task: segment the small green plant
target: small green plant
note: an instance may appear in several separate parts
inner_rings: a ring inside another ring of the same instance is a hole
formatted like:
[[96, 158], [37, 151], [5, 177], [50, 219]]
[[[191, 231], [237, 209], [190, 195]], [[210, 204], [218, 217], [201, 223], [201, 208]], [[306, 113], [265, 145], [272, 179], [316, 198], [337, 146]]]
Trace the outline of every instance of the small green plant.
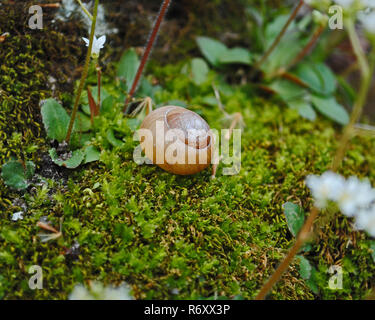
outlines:
[[[82, 75], [76, 97], [71, 116], [69, 116], [64, 108], [55, 99], [47, 99], [44, 103], [41, 110], [43, 122], [47, 135], [50, 139], [55, 140], [59, 143], [59, 147], [50, 149], [49, 153], [53, 162], [58, 165], [71, 169], [77, 168], [80, 164], [99, 160], [99, 152], [90, 143], [90, 134], [83, 135], [89, 130], [93, 121], [93, 117], [97, 115], [98, 108], [92, 98], [89, 102], [91, 117], [91, 124], [85, 115], [78, 111], [81, 96], [88, 73], [89, 66], [91, 59], [98, 61], [100, 49], [102, 49], [105, 41], [105, 36], [101, 36], [98, 40], [95, 36], [95, 28], [99, 1], [96, 0], [92, 16], [79, 0], [79, 3], [91, 21], [90, 39], [83, 38], [88, 48]], [[98, 88], [97, 103], [100, 108], [100, 101], [101, 97], [100, 92], [101, 73], [100, 68], [97, 63], [98, 79]], [[91, 94], [89, 87], [88, 89], [89, 94]]]
[[59, 143], [59, 148], [51, 148], [49, 151], [51, 158], [57, 165], [72, 169], [77, 167], [82, 163], [86, 163], [99, 160], [100, 153], [92, 144], [90, 140], [91, 136], [88, 132], [91, 128], [91, 124], [89, 118], [81, 112], [78, 112], [78, 116], [74, 125], [70, 148], [65, 140], [70, 119], [65, 109], [55, 99], [47, 99], [44, 103], [41, 110], [43, 122], [48, 138], [55, 140]]
[[33, 177], [35, 170], [35, 164], [31, 161], [26, 161], [26, 162], [15, 160], [11, 160], [2, 166], [2, 170], [1, 175], [6, 185], [13, 188], [17, 190], [22, 190], [26, 189], [29, 185], [29, 181]]
[[[322, 55], [317, 54], [306, 57], [314, 47], [318, 39], [326, 28], [328, 18], [313, 10], [311, 15], [306, 16], [298, 23], [286, 15], [277, 16], [274, 20], [265, 26], [263, 34], [265, 45], [268, 49], [257, 62], [253, 64], [253, 57], [257, 55], [244, 48], [238, 48], [228, 49], [222, 42], [206, 37], [197, 37], [197, 43], [203, 55], [214, 68], [222, 68], [231, 64], [248, 66], [254, 69], [246, 76], [252, 81], [253, 75], [259, 68], [260, 85], [258, 80], [251, 85], [254, 89], [277, 95], [282, 100], [291, 108], [297, 110], [301, 116], [312, 121], [316, 119], [316, 111], [330, 119], [342, 125], [346, 125], [349, 121], [349, 116], [345, 108], [336, 100], [338, 81], [330, 68], [322, 59]], [[313, 36], [309, 38], [305, 36], [312, 28]], [[279, 38], [280, 34], [279, 30], [283, 31], [281, 42]], [[294, 9], [299, 11], [300, 4]], [[293, 12], [292, 17], [296, 17]]]
[[[78, 1], [84, 12], [92, 22], [89, 39], [83, 38], [88, 48], [84, 67], [76, 95], [72, 113], [70, 117], [60, 103], [53, 99], [47, 99], [42, 106], [42, 117], [47, 135], [50, 139], [55, 140], [59, 143], [59, 148], [50, 148], [49, 153], [53, 162], [58, 165], [71, 169], [77, 168], [81, 164], [99, 160], [100, 153], [90, 141], [92, 136], [89, 132], [94, 124], [94, 118], [101, 113], [108, 115], [114, 111], [114, 105], [119, 98], [126, 100], [124, 110], [128, 109], [128, 104], [131, 100], [138, 86], [144, 68], [151, 52], [152, 47], [157, 37], [161, 23], [166, 13], [171, 0], [163, 1], [160, 12], [156, 21], [144, 54], [140, 61], [134, 49], [127, 50], [120, 61], [117, 74], [120, 84], [116, 91], [121, 93], [116, 97], [107, 93], [102, 87], [101, 70], [98, 62], [99, 54], [106, 40], [105, 35], [97, 39], [95, 35], [95, 27], [99, 1], [95, 0], [93, 14], [89, 13], [81, 1]], [[81, 98], [88, 72], [91, 59], [95, 62], [97, 73], [97, 86], [93, 88], [88, 87], [86, 99], [82, 106], [83, 113], [79, 111], [79, 107], [82, 102]], [[116, 138], [113, 131], [109, 129], [106, 135], [109, 142], [114, 146], [119, 146], [123, 143]], [[152, 91], [152, 86], [145, 80], [140, 85]]]

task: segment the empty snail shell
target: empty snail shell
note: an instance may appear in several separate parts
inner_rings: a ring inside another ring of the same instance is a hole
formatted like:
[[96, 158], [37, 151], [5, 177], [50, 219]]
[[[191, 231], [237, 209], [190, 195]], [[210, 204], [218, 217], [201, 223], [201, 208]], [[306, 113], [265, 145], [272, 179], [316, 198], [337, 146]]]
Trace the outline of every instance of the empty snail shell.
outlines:
[[165, 106], [155, 110], [146, 116], [140, 127], [143, 132], [141, 135], [141, 146], [146, 155], [152, 162], [168, 172], [180, 175], [189, 175], [197, 173], [203, 170], [209, 166], [211, 162], [211, 157], [213, 154], [214, 138], [208, 125], [204, 119], [194, 112], [178, 106]]

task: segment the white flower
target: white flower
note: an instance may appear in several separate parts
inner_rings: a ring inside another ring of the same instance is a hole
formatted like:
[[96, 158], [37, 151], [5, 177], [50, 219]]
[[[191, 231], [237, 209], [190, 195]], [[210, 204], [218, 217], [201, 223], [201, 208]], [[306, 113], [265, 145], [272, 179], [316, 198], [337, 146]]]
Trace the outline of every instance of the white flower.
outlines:
[[326, 207], [328, 201], [333, 201], [338, 205], [342, 213], [349, 217], [355, 217], [355, 227], [359, 230], [364, 230], [372, 236], [375, 237], [375, 191], [368, 180], [362, 181], [353, 176], [347, 179], [345, 179], [341, 176], [332, 172], [328, 171], [321, 175], [322, 176], [311, 175], [306, 178], [306, 184], [310, 189], [315, 201], [315, 205], [321, 209]]
[[374, 34], [375, 34], [375, 12], [371, 12], [367, 13], [362, 11], [358, 13], [358, 17], [362, 24], [364, 29], [369, 33]]
[[306, 184], [310, 189], [315, 201], [315, 205], [321, 209], [326, 207], [327, 201], [334, 201], [338, 206], [344, 215], [351, 217], [357, 214], [359, 210], [368, 209], [375, 201], [375, 189], [373, 189], [368, 181], [361, 181], [356, 177], [351, 177], [346, 180], [346, 179], [339, 175], [330, 171], [328, 171], [319, 176], [311, 175], [306, 178]]
[[[106, 41], [106, 36], [104, 35], [99, 38], [95, 38], [97, 37], [94, 35], [92, 49], [91, 56], [95, 59], [99, 57], [100, 51], [104, 46], [104, 44]], [[90, 43], [89, 39], [83, 37], [83, 39], [85, 42], [87, 47], [88, 47]]]
[[116, 288], [111, 286], [105, 287], [99, 282], [94, 281], [90, 283], [90, 288], [88, 289], [81, 284], [76, 285], [73, 290], [69, 296], [69, 300], [131, 300], [133, 299], [130, 294], [130, 290], [127, 285], [122, 285]]
[[337, 201], [341, 195], [344, 189], [345, 185], [345, 179], [341, 176], [330, 171], [328, 171], [319, 176], [311, 175], [306, 178], [306, 184], [310, 189], [315, 201], [315, 205], [319, 208], [325, 208], [328, 200], [333, 201]]
[[371, 186], [371, 184], [367, 181], [361, 181], [356, 177], [351, 177], [346, 180], [344, 189], [341, 192], [337, 201], [338, 204], [342, 213], [350, 217], [351, 217], [357, 214], [359, 210], [364, 209], [369, 207], [375, 199], [375, 190]]
[[69, 300], [93, 300], [93, 298], [91, 294], [82, 284], [79, 284], [75, 286], [72, 292], [71, 292], [69, 296]]
[[375, 8], [375, 1], [373, 0], [361, 0], [362, 4], [365, 8]]
[[21, 220], [23, 219], [23, 211], [18, 211], [20, 212], [15, 212], [12, 216], [12, 220], [15, 221], [22, 219]]
[[368, 233], [373, 237], [375, 237], [375, 207], [373, 207], [367, 210], [363, 210], [359, 212], [356, 218], [355, 227], [360, 230], [364, 230]]

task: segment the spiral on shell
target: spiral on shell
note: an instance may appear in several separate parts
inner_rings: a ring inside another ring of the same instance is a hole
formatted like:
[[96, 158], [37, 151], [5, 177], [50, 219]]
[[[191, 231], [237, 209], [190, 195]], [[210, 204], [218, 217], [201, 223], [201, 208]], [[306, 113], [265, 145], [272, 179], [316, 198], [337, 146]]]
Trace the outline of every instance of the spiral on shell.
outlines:
[[142, 123], [140, 128], [143, 132], [141, 142], [141, 146], [147, 158], [164, 170], [179, 175], [189, 175], [197, 173], [207, 168], [210, 164], [213, 153], [214, 139], [209, 126], [205, 120], [196, 113], [187, 109], [176, 106], [166, 106], [157, 109], [148, 114]]

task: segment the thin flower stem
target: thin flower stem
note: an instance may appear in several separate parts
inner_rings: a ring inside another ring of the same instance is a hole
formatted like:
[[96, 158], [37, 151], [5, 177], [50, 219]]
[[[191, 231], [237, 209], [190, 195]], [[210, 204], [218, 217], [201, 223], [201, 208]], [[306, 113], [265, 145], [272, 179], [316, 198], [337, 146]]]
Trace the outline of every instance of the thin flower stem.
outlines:
[[150, 36], [144, 53], [139, 66], [134, 80], [131, 88], [126, 99], [123, 111], [126, 112], [128, 107], [128, 104], [131, 100], [137, 88], [138, 84], [140, 80], [145, 66], [147, 62], [154, 44], [157, 38], [158, 33], [162, 22], [168, 9], [169, 5], [172, 0], [164, 0], [162, 4], [156, 21]]
[[352, 19], [349, 19], [345, 20], [347, 28], [350, 41], [352, 45], [353, 50], [355, 54], [361, 69], [362, 75], [362, 76], [367, 77], [370, 72], [370, 68], [365, 52], [364, 52], [357, 33], [355, 28], [355, 24], [353, 20]]
[[254, 300], [263, 300], [274, 285], [277, 282], [293, 260], [295, 256], [298, 252], [301, 247], [308, 238], [310, 231], [317, 216], [319, 211], [315, 206], [311, 212], [305, 223], [301, 229], [296, 241], [281, 264], [279, 266], [263, 287]]
[[[351, 138], [354, 131], [354, 127], [361, 115], [370, 87], [375, 65], [374, 54], [371, 55], [371, 67], [369, 64], [365, 54], [362, 48], [357, 34], [355, 30], [354, 22], [351, 20], [346, 23], [352, 46], [361, 67], [362, 74], [362, 78], [360, 91], [352, 112], [349, 123], [345, 128], [338, 148], [335, 155], [334, 160], [331, 166], [331, 171], [337, 171], [339, 168], [344, 158]], [[308, 238], [309, 233], [319, 212], [317, 208], [313, 207], [310, 214], [305, 223], [302, 227], [295, 243], [285, 258], [266, 283], [261, 289], [256, 298], [258, 301], [264, 299], [268, 293], [277, 282], [293, 260], [298, 251]]]
[[362, 79], [359, 94], [351, 115], [349, 124], [345, 128], [336, 154], [332, 164], [332, 171], [337, 171], [339, 168], [345, 156], [350, 140], [355, 132], [354, 127], [361, 115], [367, 97], [371, 82], [371, 77], [367, 76]]
[[93, 20], [93, 16], [91, 14], [82, 3], [81, 0], [77, 0], [77, 1], [86, 15], [91, 19], [92, 22]]
[[261, 65], [265, 62], [277, 46], [286, 32], [292, 22], [293, 22], [297, 15], [299, 11], [302, 7], [305, 1], [301, 0], [300, 0], [298, 4], [293, 11], [288, 20], [274, 41], [267, 51], [262, 56], [259, 61], [254, 64], [253, 69], [254, 71], [259, 69]]
[[372, 79], [373, 67], [373, 62], [370, 68], [370, 66], [367, 59], [360, 42], [357, 32], [356, 32], [354, 23], [350, 18], [347, 22], [347, 27], [350, 40], [355, 54], [359, 63], [362, 75], [361, 83], [358, 96], [351, 114], [349, 124], [345, 127], [339, 146], [332, 164], [332, 170], [336, 171], [340, 166], [347, 150], [350, 140], [355, 130], [354, 129], [355, 124], [357, 123], [362, 114], [362, 113], [370, 87]]
[[78, 90], [76, 96], [75, 102], [72, 113], [67, 133], [65, 140], [69, 144], [70, 140], [74, 123], [76, 116], [78, 110], [79, 102], [88, 72], [91, 56], [91, 54], [93, 43], [95, 31], [96, 21], [98, 8], [99, 0], [95, 0], [95, 2], [93, 14], [93, 20], [92, 22], [90, 34], [89, 45], [81, 78]]

